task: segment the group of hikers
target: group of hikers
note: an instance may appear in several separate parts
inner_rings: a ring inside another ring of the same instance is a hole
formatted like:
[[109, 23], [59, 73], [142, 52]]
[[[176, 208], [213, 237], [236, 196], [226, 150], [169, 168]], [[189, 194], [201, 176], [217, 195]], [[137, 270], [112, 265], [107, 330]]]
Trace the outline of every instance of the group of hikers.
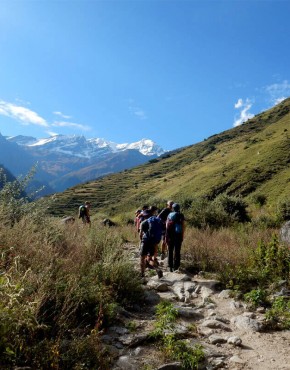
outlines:
[[180, 265], [180, 254], [182, 242], [184, 237], [185, 221], [184, 215], [180, 211], [180, 206], [172, 201], [168, 201], [166, 207], [159, 212], [158, 211], [157, 207], [144, 205], [141, 209], [137, 210], [135, 214], [135, 225], [140, 238], [140, 260], [141, 276], [144, 277], [146, 267], [156, 269], [159, 279], [163, 276], [162, 270], [158, 268], [159, 264], [157, 257], [158, 255], [158, 246], [161, 240], [161, 260], [163, 260], [168, 253], [168, 267], [171, 272], [179, 269]]
[[[163, 261], [168, 254], [168, 267], [171, 272], [179, 269], [180, 265], [180, 252], [184, 236], [185, 224], [185, 219], [183, 213], [180, 212], [180, 205], [169, 200], [164, 208], [159, 212], [157, 207], [145, 205], [140, 209], [135, 212], [135, 225], [140, 238], [140, 260], [141, 276], [144, 277], [146, 267], [157, 270], [156, 271], [160, 279], [163, 275], [163, 271], [159, 268], [158, 255], [158, 246], [161, 241], [161, 252], [160, 256]], [[83, 223], [91, 226], [90, 213], [90, 209], [91, 203], [87, 201], [79, 207], [79, 217]]]

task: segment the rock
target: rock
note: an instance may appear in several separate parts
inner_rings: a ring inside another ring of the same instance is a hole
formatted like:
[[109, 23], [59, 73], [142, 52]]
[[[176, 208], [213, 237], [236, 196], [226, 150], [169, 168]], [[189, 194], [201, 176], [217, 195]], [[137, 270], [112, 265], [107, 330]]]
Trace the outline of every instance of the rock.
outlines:
[[169, 290], [169, 288], [167, 284], [165, 283], [161, 283], [157, 285], [156, 290], [159, 292], [165, 292]]
[[233, 293], [232, 290], [228, 289], [224, 289], [226, 290], [223, 290], [219, 293], [218, 298], [226, 299], [230, 298]]
[[209, 303], [207, 304], [206, 304], [205, 308], [211, 310], [215, 308], [217, 306], [213, 303]]
[[214, 291], [218, 291], [221, 286], [221, 285], [220, 281], [214, 280], [194, 280], [195, 284], [198, 285], [209, 288], [210, 289]]
[[208, 298], [214, 294], [214, 291], [211, 289], [205, 286], [202, 286], [200, 291], [201, 295], [202, 298], [204, 299]]
[[144, 354], [145, 352], [146, 354], [147, 349], [143, 347], [138, 347], [134, 349], [133, 354], [135, 356], [139, 356]]
[[234, 363], [243, 364], [246, 362], [244, 361], [239, 357], [235, 355], [236, 356], [232, 356], [229, 360], [229, 362]]
[[203, 315], [199, 312], [201, 311], [194, 309], [196, 308], [181, 307], [175, 306], [175, 307], [178, 311], [178, 313], [181, 317], [195, 319], [197, 320], [203, 318]]
[[226, 339], [218, 335], [214, 334], [213, 334], [209, 336], [208, 339], [211, 344], [224, 343], [228, 342], [227, 341]]
[[229, 305], [232, 310], [235, 310], [240, 309], [244, 307], [242, 303], [238, 301], [231, 301]]
[[205, 369], [209, 369], [213, 370], [221, 368], [224, 368], [225, 364], [225, 362], [223, 358], [210, 358], [212, 359], [208, 359], [208, 361], [211, 366], [212, 367], [208, 367]]
[[144, 295], [144, 300], [146, 304], [151, 305], [157, 305], [160, 301], [160, 297], [155, 291], [151, 291], [145, 290]]
[[159, 278], [158, 280], [152, 278], [152, 279], [149, 280], [147, 284], [147, 287], [154, 289], [157, 291], [161, 292], [165, 292], [169, 290], [168, 283], [164, 282], [160, 282]]
[[281, 241], [287, 244], [290, 244], [290, 221], [288, 221], [281, 227], [280, 232], [280, 237]]
[[120, 335], [124, 335], [129, 333], [129, 330], [127, 328], [123, 327], [116, 326], [112, 326], [111, 328], [110, 326], [110, 332], [116, 333], [116, 334]]
[[246, 317], [248, 317], [252, 319], [255, 319], [256, 317], [255, 313], [253, 312], [247, 311], [242, 314], [242, 315]]
[[245, 330], [247, 331], [258, 332], [262, 330], [262, 324], [256, 320], [246, 316], [241, 315], [232, 319], [231, 322], [239, 329]]
[[230, 337], [227, 339], [227, 343], [231, 344], [235, 346], [240, 346], [242, 342], [241, 338], [237, 336], [234, 336]]
[[176, 302], [178, 298], [177, 297], [173, 292], [169, 291], [165, 292], [158, 292], [158, 296], [159, 295], [161, 299], [163, 299], [171, 301]]
[[176, 282], [171, 288], [172, 290], [176, 295], [181, 302], [183, 302], [185, 299], [184, 287], [184, 283], [182, 282]]
[[67, 216], [69, 217], [65, 217], [61, 219], [61, 223], [66, 224], [73, 224], [75, 222], [75, 218], [71, 216]]
[[196, 284], [194, 282], [190, 281], [184, 281], [184, 291], [190, 293], [194, 293], [196, 286]]
[[202, 326], [198, 327], [198, 333], [201, 335], [205, 337], [209, 337], [210, 335], [214, 334], [214, 330], [206, 327], [200, 327]]
[[136, 365], [133, 362], [132, 364], [132, 359], [128, 356], [120, 356], [116, 364], [118, 368], [122, 369], [123, 370], [136, 370], [138, 369]]
[[215, 318], [214, 319], [219, 321], [225, 324], [230, 324], [230, 320], [226, 318], [219, 316], [215, 316]]
[[206, 327], [214, 329], [219, 329], [227, 331], [231, 331], [231, 329], [225, 324], [217, 320], [211, 319], [213, 320], [205, 320], [201, 325], [201, 327]]
[[130, 334], [124, 335], [118, 338], [119, 341], [124, 345], [128, 346], [129, 348], [136, 347], [145, 342], [148, 338], [149, 334], [145, 333], [141, 333], [139, 334]]

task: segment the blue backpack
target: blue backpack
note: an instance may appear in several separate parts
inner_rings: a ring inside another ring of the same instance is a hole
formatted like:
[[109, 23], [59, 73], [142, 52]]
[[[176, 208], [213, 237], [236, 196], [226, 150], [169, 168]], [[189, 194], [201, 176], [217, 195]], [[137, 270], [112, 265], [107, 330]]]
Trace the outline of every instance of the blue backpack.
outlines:
[[152, 242], [156, 244], [157, 244], [161, 241], [163, 228], [163, 223], [161, 219], [155, 216], [151, 216], [151, 217], [147, 219], [147, 220], [149, 227], [147, 233], [148, 239]]
[[180, 213], [176, 212], [172, 212], [168, 215], [167, 222], [167, 231], [172, 234], [173, 233], [178, 234], [182, 234], [182, 224], [181, 217]]

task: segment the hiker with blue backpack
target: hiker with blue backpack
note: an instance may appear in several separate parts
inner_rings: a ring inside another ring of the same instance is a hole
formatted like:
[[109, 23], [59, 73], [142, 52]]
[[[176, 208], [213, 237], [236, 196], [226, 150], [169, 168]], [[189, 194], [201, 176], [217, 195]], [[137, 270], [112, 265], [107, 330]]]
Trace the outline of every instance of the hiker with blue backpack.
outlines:
[[179, 204], [175, 203], [172, 206], [172, 212], [168, 215], [166, 223], [166, 242], [168, 249], [168, 266], [171, 272], [178, 270], [180, 266], [181, 253], [181, 247], [183, 240], [184, 236], [185, 224], [185, 220], [184, 215], [180, 212], [180, 208]]
[[145, 268], [148, 267], [156, 270], [158, 276], [160, 279], [163, 275], [162, 270], [158, 268], [157, 253], [158, 248], [157, 248], [162, 236], [162, 221], [156, 215], [157, 207], [153, 206], [147, 210], [142, 213], [145, 218], [140, 225], [140, 232], [139, 234], [141, 242], [140, 243], [140, 260], [141, 276], [144, 277], [145, 272]]

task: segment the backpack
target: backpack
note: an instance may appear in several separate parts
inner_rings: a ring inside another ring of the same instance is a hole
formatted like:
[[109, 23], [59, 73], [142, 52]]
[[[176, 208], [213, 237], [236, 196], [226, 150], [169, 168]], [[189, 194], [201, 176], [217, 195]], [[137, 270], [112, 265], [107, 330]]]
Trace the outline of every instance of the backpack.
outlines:
[[157, 244], [161, 241], [163, 228], [163, 224], [161, 219], [155, 216], [151, 216], [151, 217], [147, 219], [148, 225], [148, 227], [147, 236], [150, 241], [156, 244]]
[[171, 234], [182, 234], [182, 222], [180, 213], [176, 212], [171, 212], [168, 216], [166, 224], [166, 228], [168, 233]]
[[86, 214], [86, 207], [83, 205], [82, 204], [79, 208], [79, 218], [83, 218]]

